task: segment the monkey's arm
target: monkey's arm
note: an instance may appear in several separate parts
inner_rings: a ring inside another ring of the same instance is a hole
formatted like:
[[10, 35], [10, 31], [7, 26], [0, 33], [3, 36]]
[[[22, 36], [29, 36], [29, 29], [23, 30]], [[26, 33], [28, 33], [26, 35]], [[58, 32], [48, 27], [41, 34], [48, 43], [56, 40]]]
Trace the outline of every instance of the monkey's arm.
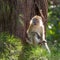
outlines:
[[26, 41], [28, 44], [32, 44], [32, 42], [30, 32], [30, 25], [28, 31], [27, 29], [27, 34]]
[[32, 26], [33, 25], [29, 25], [29, 28], [27, 30], [27, 34], [31, 32]]
[[45, 38], [45, 33], [44, 26], [42, 26], [42, 40], [46, 42], [47, 42]]
[[44, 25], [42, 28], [42, 37], [43, 43], [48, 52], [50, 53], [50, 50], [48, 46], [47, 42], [45, 38], [45, 34]]

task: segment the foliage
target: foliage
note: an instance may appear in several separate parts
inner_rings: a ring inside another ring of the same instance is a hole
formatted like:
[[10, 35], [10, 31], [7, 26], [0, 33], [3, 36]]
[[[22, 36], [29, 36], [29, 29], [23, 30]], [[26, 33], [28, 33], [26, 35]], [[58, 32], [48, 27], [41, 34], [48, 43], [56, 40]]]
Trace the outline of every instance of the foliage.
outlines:
[[7, 33], [1, 33], [0, 36], [0, 60], [43, 60], [41, 59], [46, 60], [48, 56], [48, 55], [46, 51], [46, 50], [39, 46], [36, 46], [36, 47], [28, 44], [22, 45], [20, 39], [17, 38], [12, 35], [11, 35]]
[[49, 55], [45, 49], [39, 46], [35, 46], [26, 44], [27, 45], [24, 45], [23, 49], [19, 57], [19, 60], [47, 60], [49, 58], [47, 58]]
[[19, 39], [14, 37], [12, 34], [12, 36], [7, 33], [1, 33], [0, 36], [0, 60], [18, 60], [18, 57], [22, 47], [21, 43]]
[[53, 5], [49, 7], [48, 14], [48, 20], [47, 29], [46, 33], [47, 31], [46, 37], [48, 41], [48, 43], [50, 47], [51, 51], [51, 55], [50, 60], [59, 60], [60, 58], [60, 12], [59, 14], [60, 10], [60, 7], [58, 6], [53, 6]]
[[60, 37], [59, 39], [60, 33], [60, 15], [59, 10], [60, 12], [60, 7], [57, 7], [53, 8], [49, 8], [48, 18], [48, 22], [47, 35], [47, 39], [51, 40], [52, 41], [56, 40], [56, 41], [60, 42]]

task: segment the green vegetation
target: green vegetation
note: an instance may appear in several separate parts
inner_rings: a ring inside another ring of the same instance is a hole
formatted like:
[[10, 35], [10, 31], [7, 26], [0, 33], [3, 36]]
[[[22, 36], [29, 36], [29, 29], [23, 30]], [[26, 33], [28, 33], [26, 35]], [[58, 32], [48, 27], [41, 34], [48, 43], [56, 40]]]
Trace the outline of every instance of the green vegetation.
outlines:
[[0, 36], [0, 60], [18, 60], [18, 57], [22, 47], [22, 45], [19, 39], [14, 37], [12, 34], [12, 36], [7, 33], [1, 33]]
[[58, 6], [53, 7], [55, 6], [52, 7], [54, 8], [49, 7], [48, 18], [47, 30], [46, 33], [47, 31], [46, 37], [48, 41], [48, 43], [50, 47], [52, 53], [51, 54], [51, 59], [49, 60], [60, 60], [60, 15], [59, 10], [60, 12], [60, 7]]
[[31, 45], [27, 45], [27, 44], [23, 47], [22, 52], [19, 57], [19, 60], [46, 60], [47, 59], [49, 54], [48, 54], [46, 50], [39, 46], [35, 46], [35, 47]]
[[0, 36], [0, 60], [39, 60], [44, 59], [42, 60], [47, 59], [48, 55], [47, 51], [41, 47], [39, 46], [34, 47], [34, 46], [26, 44], [24, 45], [22, 45], [20, 39], [16, 38], [12, 35], [10, 35], [7, 33], [1, 33]]

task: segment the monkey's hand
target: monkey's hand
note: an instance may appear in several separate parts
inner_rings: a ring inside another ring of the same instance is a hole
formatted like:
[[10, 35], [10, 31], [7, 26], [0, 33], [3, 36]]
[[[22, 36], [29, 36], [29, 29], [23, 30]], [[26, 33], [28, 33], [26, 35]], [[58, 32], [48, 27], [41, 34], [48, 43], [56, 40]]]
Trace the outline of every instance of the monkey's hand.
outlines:
[[42, 43], [47, 43], [47, 41], [45, 40], [43, 40]]
[[32, 44], [32, 41], [31, 41], [27, 39], [26, 38], [26, 42], [29, 44]]

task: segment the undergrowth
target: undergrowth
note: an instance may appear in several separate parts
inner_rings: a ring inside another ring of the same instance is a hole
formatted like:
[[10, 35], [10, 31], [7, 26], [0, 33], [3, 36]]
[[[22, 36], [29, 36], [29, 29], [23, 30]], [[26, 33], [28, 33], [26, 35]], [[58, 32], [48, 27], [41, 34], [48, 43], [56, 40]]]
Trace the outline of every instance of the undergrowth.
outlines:
[[11, 35], [7, 33], [1, 33], [0, 36], [0, 60], [60, 60], [60, 50], [57, 49], [57, 47], [51, 44], [52, 45], [49, 45], [51, 52], [51, 54], [48, 53], [45, 49], [40, 46], [34, 46], [27, 44], [25, 44], [23, 45], [20, 40], [22, 39], [17, 38], [13, 35]]

